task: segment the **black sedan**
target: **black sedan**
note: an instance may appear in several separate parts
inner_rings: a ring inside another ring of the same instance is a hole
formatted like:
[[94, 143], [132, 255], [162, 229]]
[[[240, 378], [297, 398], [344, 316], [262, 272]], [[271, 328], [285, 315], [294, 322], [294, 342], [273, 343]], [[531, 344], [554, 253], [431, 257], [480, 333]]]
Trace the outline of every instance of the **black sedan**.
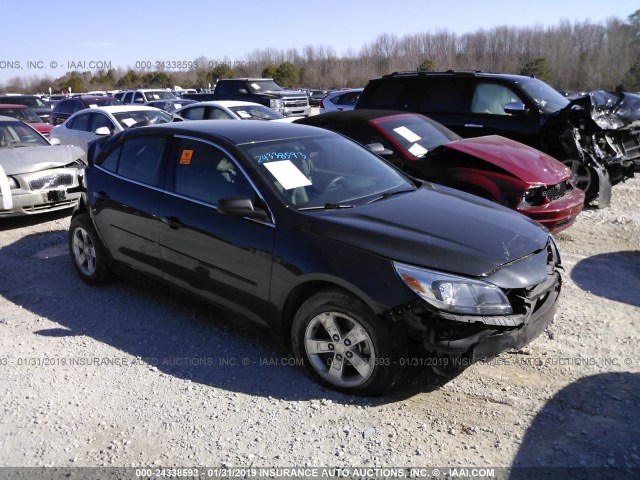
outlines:
[[460, 366], [527, 344], [543, 331], [555, 315], [560, 289], [559, 256], [553, 239], [544, 228], [520, 214], [468, 194], [413, 179], [354, 142], [338, 134], [308, 126], [256, 121], [230, 122], [191, 121], [131, 129], [91, 143], [85, 175], [86, 190], [70, 224], [69, 247], [78, 274], [89, 285], [106, 282], [112, 273], [143, 273], [263, 325], [290, 340], [295, 354], [304, 361], [310, 373], [325, 385], [350, 394], [378, 395], [396, 383], [405, 364], [408, 340], [423, 346], [443, 373], [455, 372]]

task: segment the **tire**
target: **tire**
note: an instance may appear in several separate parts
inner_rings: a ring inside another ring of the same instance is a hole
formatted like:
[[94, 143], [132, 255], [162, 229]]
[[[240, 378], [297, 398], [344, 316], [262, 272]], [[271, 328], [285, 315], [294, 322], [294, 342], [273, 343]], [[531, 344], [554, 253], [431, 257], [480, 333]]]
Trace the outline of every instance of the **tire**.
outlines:
[[69, 230], [69, 250], [73, 264], [78, 274], [83, 281], [90, 285], [100, 285], [108, 282], [111, 278], [111, 273], [109, 269], [108, 260], [104, 247], [88, 215], [86, 214], [79, 214], [72, 219]]
[[401, 375], [403, 368], [399, 359], [406, 353], [406, 338], [402, 330], [375, 315], [369, 308], [357, 299], [346, 293], [338, 290], [326, 289], [309, 298], [300, 308], [296, 314], [292, 329], [292, 346], [295, 355], [302, 360], [313, 378], [324, 385], [347, 394], [370, 396], [381, 395], [392, 387]]
[[591, 202], [597, 198], [599, 190], [599, 179], [596, 170], [583, 164], [580, 160], [574, 159], [567, 159], [562, 161], [562, 163], [571, 169], [573, 177], [572, 179], [576, 187], [585, 192], [585, 205]]

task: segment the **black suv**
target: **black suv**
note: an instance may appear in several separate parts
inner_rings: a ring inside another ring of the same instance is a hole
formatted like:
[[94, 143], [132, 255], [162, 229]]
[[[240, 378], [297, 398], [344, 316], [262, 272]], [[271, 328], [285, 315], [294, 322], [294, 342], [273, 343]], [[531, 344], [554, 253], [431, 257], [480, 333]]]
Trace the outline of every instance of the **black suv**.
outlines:
[[50, 120], [53, 125], [60, 125], [75, 112], [89, 108], [116, 105], [122, 105], [122, 102], [110, 96], [81, 96], [58, 101], [50, 115]]
[[465, 138], [496, 134], [522, 142], [549, 154], [571, 167], [578, 187], [585, 190], [587, 202], [592, 200], [600, 193], [600, 207], [609, 203], [611, 185], [633, 175], [633, 156], [640, 152], [625, 152], [625, 146], [637, 144], [640, 132], [612, 128], [611, 123], [603, 124], [601, 112], [597, 112], [589, 96], [571, 101], [539, 79], [518, 75], [485, 73], [477, 71], [413, 72], [393, 73], [370, 81], [359, 98], [356, 109], [383, 109], [404, 110], [424, 114], [443, 124]]

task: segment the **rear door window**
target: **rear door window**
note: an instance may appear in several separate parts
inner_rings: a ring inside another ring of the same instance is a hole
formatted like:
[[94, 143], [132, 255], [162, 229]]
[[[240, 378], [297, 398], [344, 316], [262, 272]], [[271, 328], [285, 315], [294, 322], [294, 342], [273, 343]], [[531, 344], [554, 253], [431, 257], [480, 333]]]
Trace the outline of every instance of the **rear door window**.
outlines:
[[430, 78], [420, 82], [419, 97], [418, 112], [427, 114], [431, 113], [440, 114], [461, 114], [468, 113], [468, 96], [466, 87], [467, 83], [465, 79], [459, 78], [443, 77], [441, 78]]

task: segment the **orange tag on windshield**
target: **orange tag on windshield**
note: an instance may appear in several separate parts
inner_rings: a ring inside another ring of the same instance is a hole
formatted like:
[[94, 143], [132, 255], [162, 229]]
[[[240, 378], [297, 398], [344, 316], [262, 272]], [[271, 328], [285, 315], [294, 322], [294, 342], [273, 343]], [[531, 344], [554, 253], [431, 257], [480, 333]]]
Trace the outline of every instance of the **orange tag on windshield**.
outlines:
[[190, 164], [193, 153], [193, 150], [183, 150], [180, 159], [179, 163], [182, 164], [186, 164], [186, 165]]

